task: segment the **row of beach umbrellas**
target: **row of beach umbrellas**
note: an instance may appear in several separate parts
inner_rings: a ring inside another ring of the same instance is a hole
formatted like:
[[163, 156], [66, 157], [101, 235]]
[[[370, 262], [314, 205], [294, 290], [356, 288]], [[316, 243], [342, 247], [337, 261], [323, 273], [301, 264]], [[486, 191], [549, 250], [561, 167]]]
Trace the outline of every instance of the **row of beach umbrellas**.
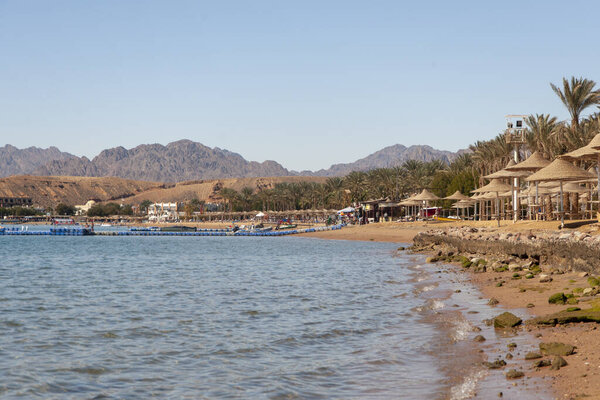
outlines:
[[[564, 225], [564, 193], [574, 193], [585, 194], [588, 190], [579, 184], [597, 182], [599, 199], [600, 199], [600, 134], [598, 134], [586, 146], [566, 154], [552, 161], [547, 160], [537, 151], [533, 153], [524, 161], [517, 163], [511, 160], [505, 168], [492, 174], [484, 176], [491, 181], [486, 185], [473, 191], [474, 197], [469, 197], [457, 191], [453, 194], [443, 199], [456, 201], [452, 208], [468, 208], [478, 201], [486, 200], [494, 200], [498, 203], [501, 198], [511, 197], [515, 200], [519, 197], [535, 197], [535, 204], [538, 205], [540, 195], [551, 195], [556, 194], [560, 196], [560, 206], [561, 224]], [[442, 199], [425, 188], [421, 193], [410, 197], [398, 204], [404, 206], [415, 206]], [[518, 186], [506, 184], [501, 180], [514, 178], [523, 179], [529, 184], [534, 182], [535, 188], [529, 187], [520, 193]], [[589, 161], [596, 160], [598, 165], [596, 174], [582, 169], [574, 165], [571, 161]]]

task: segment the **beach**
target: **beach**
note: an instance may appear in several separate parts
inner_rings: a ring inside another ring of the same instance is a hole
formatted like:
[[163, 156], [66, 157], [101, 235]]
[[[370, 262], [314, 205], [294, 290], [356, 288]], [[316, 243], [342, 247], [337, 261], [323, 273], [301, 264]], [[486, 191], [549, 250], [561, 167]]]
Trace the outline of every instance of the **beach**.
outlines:
[[[587, 279], [594, 275], [592, 271], [585, 272], [562, 265], [540, 262], [541, 274], [529, 280], [522, 271], [519, 279], [513, 279], [515, 272], [509, 270], [497, 272], [488, 267], [487, 270], [457, 267], [466, 278], [477, 287], [485, 298], [497, 300], [498, 314], [505, 309], [522, 316], [525, 323], [516, 329], [519, 335], [527, 335], [534, 338], [532, 346], [537, 346], [537, 342], [560, 342], [575, 346], [575, 353], [564, 357], [568, 364], [556, 371], [548, 367], [536, 368], [532, 366], [538, 360], [524, 361], [524, 351], [518, 350], [511, 355], [525, 365], [525, 379], [539, 379], [547, 387], [551, 388], [557, 398], [571, 399], [580, 398], [600, 399], [600, 353], [598, 349], [600, 342], [596, 322], [583, 322], [544, 326], [526, 323], [528, 319], [558, 312], [576, 306], [584, 310], [596, 307], [599, 301], [589, 296], [577, 297], [578, 304], [548, 304], [549, 296], [555, 293], [580, 293], [591, 286]], [[443, 231], [461, 230], [484, 231], [497, 242], [520, 236], [541, 237], [548, 236], [565, 238], [569, 235], [574, 242], [585, 241], [593, 244], [597, 237], [598, 228], [597, 224], [584, 225], [576, 229], [557, 230], [557, 221], [541, 222], [503, 222], [500, 228], [495, 227], [496, 221], [480, 222], [453, 222], [444, 224], [433, 222], [371, 224], [364, 226], [347, 227], [340, 231], [322, 232], [310, 236], [327, 239], [375, 241], [410, 243], [420, 232], [435, 231], [439, 235]], [[429, 254], [440, 254], [440, 245], [433, 249], [421, 250]], [[455, 233], [460, 241], [467, 236], [462, 233]], [[550, 281], [544, 281], [544, 275], [550, 276]], [[503, 369], [508, 370], [512, 361], [505, 360], [510, 364]], [[512, 385], [512, 381], [507, 380], [506, 385]]]

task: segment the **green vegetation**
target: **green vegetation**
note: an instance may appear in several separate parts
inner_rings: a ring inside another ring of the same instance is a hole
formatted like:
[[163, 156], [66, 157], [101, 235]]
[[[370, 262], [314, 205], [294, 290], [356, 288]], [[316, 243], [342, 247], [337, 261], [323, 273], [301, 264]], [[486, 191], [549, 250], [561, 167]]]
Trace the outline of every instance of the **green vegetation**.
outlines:
[[87, 215], [90, 217], [105, 217], [115, 215], [133, 215], [133, 211], [131, 205], [124, 205], [122, 206], [116, 203], [108, 203], [104, 204], [97, 204], [93, 206], [88, 210]]
[[56, 215], [74, 215], [76, 211], [75, 207], [61, 203], [60, 203], [56, 206], [55, 211]]
[[14, 207], [6, 208], [0, 207], [0, 217], [8, 216], [7, 217], [13, 216], [17, 217], [26, 216], [31, 216], [40, 215], [41, 213], [37, 211], [37, 210], [33, 208], [21, 207]]
[[553, 304], [564, 304], [567, 302], [567, 298], [564, 293], [560, 292], [561, 293], [557, 293], [550, 296], [548, 300], [548, 303]]

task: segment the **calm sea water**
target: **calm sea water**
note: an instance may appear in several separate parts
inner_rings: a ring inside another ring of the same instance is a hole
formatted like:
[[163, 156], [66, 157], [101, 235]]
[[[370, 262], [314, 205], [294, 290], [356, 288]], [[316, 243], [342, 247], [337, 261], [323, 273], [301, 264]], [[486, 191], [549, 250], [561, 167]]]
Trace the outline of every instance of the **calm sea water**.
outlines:
[[409, 281], [409, 259], [393, 257], [396, 245], [297, 238], [167, 237], [0, 237], [0, 398], [10, 398], [220, 398], [437, 398], [445, 393], [444, 374], [436, 368], [436, 358], [428, 351], [437, 331], [412, 309], [423, 305], [423, 300], [411, 295], [415, 285]]
[[[195, 237], [22, 237], [0, 236], [0, 398], [113, 399], [145, 398], [360, 399], [441, 399], [492, 398], [501, 390], [514, 398], [539, 398], [526, 396], [507, 383], [500, 371], [494, 376], [481, 369], [481, 355], [472, 344], [473, 326], [482, 326], [487, 339], [485, 353], [502, 355], [508, 342], [520, 339], [501, 337], [481, 322], [498, 311], [487, 306], [480, 293], [454, 267], [423, 263], [424, 256], [396, 255], [396, 244], [363, 242], [329, 241], [306, 238]], [[524, 337], [518, 348], [530, 345]]]

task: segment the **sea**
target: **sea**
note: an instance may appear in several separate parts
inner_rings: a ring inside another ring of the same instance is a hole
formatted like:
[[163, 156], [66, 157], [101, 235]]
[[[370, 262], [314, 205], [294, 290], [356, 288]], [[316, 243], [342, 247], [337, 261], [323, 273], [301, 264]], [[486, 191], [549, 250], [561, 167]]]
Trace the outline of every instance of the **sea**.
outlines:
[[[455, 267], [425, 263], [425, 257], [397, 251], [399, 244], [350, 241], [333, 241], [301, 237], [139, 237], [105, 236], [73, 237], [33, 236], [0, 236], [0, 399], [126, 399], [149, 398], [198, 399], [445, 399], [498, 398], [500, 391], [507, 398], [546, 398], [541, 383], [509, 384], [500, 371], [489, 371], [481, 366], [482, 360], [505, 356], [508, 342], [516, 342], [522, 352], [533, 343], [524, 336], [500, 336], [482, 322], [502, 310], [494, 309]], [[483, 345], [472, 341], [479, 333], [487, 338]]]

